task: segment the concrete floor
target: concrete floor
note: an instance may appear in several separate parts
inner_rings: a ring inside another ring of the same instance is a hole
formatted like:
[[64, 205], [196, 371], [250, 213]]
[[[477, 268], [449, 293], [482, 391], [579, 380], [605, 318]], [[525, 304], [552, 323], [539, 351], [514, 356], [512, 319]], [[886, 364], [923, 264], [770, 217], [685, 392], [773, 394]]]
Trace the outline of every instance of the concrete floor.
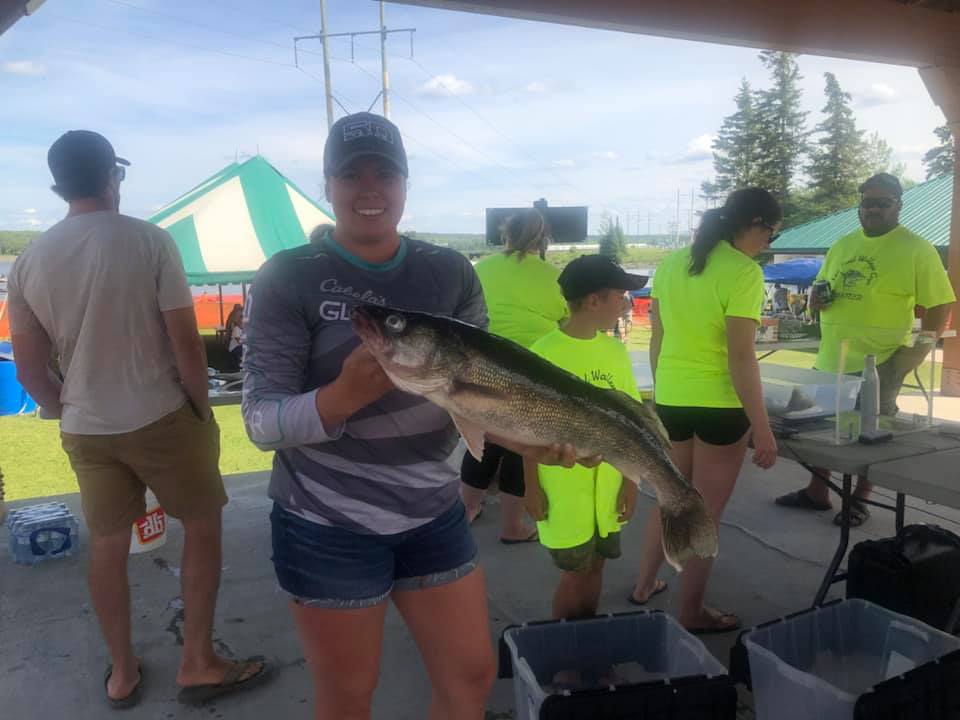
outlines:
[[[177, 704], [174, 680], [182, 621], [177, 574], [182, 537], [178, 524], [171, 523], [166, 547], [130, 559], [136, 647], [149, 670], [144, 703], [125, 717], [164, 720], [176, 718], [259, 719], [268, 716], [293, 720], [311, 718], [312, 691], [308, 673], [284, 598], [276, 586], [270, 562], [265, 473], [228, 477], [227, 486], [231, 499], [224, 516], [225, 548], [223, 577], [216, 626], [217, 643], [222, 652], [236, 657], [264, 653], [280, 668], [274, 681], [267, 687], [220, 701], [205, 709], [187, 709]], [[81, 552], [74, 557], [31, 568], [13, 565], [4, 537], [0, 550], [0, 717], [23, 720], [70, 716], [73, 720], [92, 720], [113, 716], [103, 702], [102, 675], [107, 659], [89, 602], [85, 581], [85, 530], [81, 530]], [[801, 513], [772, 506], [772, 498], [805, 482], [802, 469], [785, 460], [766, 473], [746, 465], [721, 529], [721, 550], [709, 591], [709, 602], [740, 614], [746, 624], [760, 623], [809, 605], [837, 541], [838, 531], [831, 523], [833, 513]], [[474, 528], [488, 577], [491, 632], [496, 639], [507, 624], [546, 618], [557, 574], [544, 550], [536, 545], [508, 546], [499, 545], [496, 497]], [[401, 720], [425, 717], [430, 687], [413, 644], [395, 611], [388, 615], [380, 683], [375, 697], [374, 717]], [[639, 555], [644, 519], [653, 502], [643, 498], [635, 520], [624, 531], [624, 558], [608, 564], [601, 610], [624, 613]], [[513, 718], [512, 681], [498, 681], [489, 701], [488, 720]], [[854, 540], [893, 535], [893, 514], [877, 509], [866, 527], [854, 532]], [[726, 667], [736, 633], [706, 639], [706, 645]], [[671, 589], [651, 602], [651, 607], [671, 610], [679, 578], [670, 570], [664, 572]], [[909, 502], [957, 522], [960, 513], [913, 500]], [[943, 522], [911, 509], [907, 521]], [[742, 691], [742, 717], [751, 718], [749, 693]], [[79, 518], [79, 497], [63, 497]], [[833, 595], [839, 597], [843, 586], [834, 586]]]

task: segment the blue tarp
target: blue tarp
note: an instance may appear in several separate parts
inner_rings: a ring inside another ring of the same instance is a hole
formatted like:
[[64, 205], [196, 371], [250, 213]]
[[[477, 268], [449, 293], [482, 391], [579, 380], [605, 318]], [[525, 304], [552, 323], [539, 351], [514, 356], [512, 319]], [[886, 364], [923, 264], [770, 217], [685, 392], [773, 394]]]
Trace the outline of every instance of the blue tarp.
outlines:
[[763, 267], [765, 281], [769, 283], [776, 282], [787, 285], [795, 285], [802, 288], [812, 285], [822, 265], [822, 259], [816, 258], [796, 258], [785, 262], [767, 265]]

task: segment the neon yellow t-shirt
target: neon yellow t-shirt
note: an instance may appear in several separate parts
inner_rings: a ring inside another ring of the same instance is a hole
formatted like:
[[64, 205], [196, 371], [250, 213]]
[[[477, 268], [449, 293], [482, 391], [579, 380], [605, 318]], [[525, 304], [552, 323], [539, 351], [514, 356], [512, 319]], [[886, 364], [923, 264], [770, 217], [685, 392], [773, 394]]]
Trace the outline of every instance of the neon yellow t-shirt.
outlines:
[[843, 372], [863, 371], [865, 355], [874, 354], [878, 363], [885, 362], [901, 345], [909, 345], [915, 306], [932, 307], [953, 302], [955, 298], [949, 279], [936, 250], [929, 242], [900, 225], [885, 235], [869, 238], [860, 229], [838, 240], [828, 252], [818, 276], [831, 284], [833, 303], [821, 311], [821, 342], [815, 368], [827, 372], [838, 372], [840, 363], [842, 340], [849, 342]]
[[475, 268], [481, 283], [488, 311], [490, 332], [506, 338], [528, 348], [537, 340], [558, 327], [558, 323], [568, 315], [567, 306], [558, 283], [559, 271], [535, 255], [528, 255], [519, 260], [516, 256], [499, 253], [479, 261]]
[[[602, 538], [620, 529], [616, 504], [622, 480], [621, 473], [608, 464], [603, 463], [596, 468], [588, 468], [578, 465], [571, 468], [538, 465], [541, 486], [547, 498], [547, 518], [537, 524], [540, 540], [545, 547], [557, 549], [570, 548], [590, 541], [597, 532]], [[600, 332], [591, 340], [574, 338], [559, 330], [555, 330], [534, 344], [531, 351], [595, 386], [623, 391], [639, 401], [639, 395], [629, 355], [624, 344]]]
[[764, 294], [763, 273], [756, 262], [723, 240], [711, 252], [703, 272], [695, 277], [689, 274], [691, 256], [689, 248], [678, 251], [665, 259], [657, 268], [651, 296], [658, 300], [658, 308], [664, 331], [655, 380], [655, 397], [658, 404], [683, 407], [742, 408], [729, 374], [726, 326], [726, 317], [749, 318], [759, 323]]

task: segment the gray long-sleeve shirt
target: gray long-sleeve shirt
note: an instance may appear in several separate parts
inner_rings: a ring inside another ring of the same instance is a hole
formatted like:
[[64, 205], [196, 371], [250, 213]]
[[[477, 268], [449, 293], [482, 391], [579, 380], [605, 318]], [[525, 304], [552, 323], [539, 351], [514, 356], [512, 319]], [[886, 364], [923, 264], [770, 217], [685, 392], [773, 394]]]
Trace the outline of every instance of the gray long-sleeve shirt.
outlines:
[[259, 448], [275, 451], [269, 496], [287, 510], [315, 522], [370, 534], [394, 534], [425, 524], [447, 510], [458, 498], [458, 474], [446, 461], [457, 444], [458, 434], [446, 411], [417, 396], [394, 390], [354, 415], [338, 428], [324, 428], [315, 407], [315, 391], [338, 377], [344, 359], [359, 343], [348, 316], [356, 304], [372, 303], [445, 315], [486, 327], [487, 317], [481, 287], [471, 264], [459, 253], [405, 237], [394, 260], [374, 266], [350, 255], [327, 234], [320, 243], [278, 253], [267, 262], [254, 279], [246, 307], [245, 329], [243, 416], [248, 435]]

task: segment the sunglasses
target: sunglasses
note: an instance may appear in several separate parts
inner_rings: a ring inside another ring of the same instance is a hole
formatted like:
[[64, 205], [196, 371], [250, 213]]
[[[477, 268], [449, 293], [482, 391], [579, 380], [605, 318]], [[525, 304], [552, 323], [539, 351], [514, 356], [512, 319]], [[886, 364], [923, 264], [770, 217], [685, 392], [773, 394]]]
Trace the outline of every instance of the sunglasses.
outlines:
[[775, 232], [775, 226], [765, 222], [761, 222], [757, 225], [764, 228], [770, 232], [770, 236], [767, 244], [771, 244], [777, 240], [781, 236], [781, 232]]
[[126, 171], [125, 167], [121, 165], [117, 165], [111, 169], [111, 175], [115, 182], [119, 183], [124, 181], [126, 176]]
[[887, 198], [862, 198], [860, 202], [860, 207], [864, 209], [889, 209], [894, 206], [897, 201], [893, 198], [885, 197]]

